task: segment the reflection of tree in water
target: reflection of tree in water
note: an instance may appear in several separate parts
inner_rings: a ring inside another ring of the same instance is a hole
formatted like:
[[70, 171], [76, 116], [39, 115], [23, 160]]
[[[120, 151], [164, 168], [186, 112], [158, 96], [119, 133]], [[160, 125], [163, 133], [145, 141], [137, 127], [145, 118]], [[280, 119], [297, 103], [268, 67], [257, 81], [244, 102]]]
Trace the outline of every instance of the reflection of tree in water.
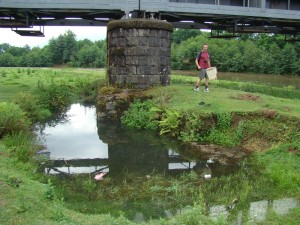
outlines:
[[35, 126], [40, 136], [44, 135], [44, 131], [46, 127], [54, 127], [60, 124], [65, 124], [70, 122], [70, 120], [67, 114], [67, 112], [62, 112], [58, 114], [56, 114], [54, 115], [45, 122], [39, 122], [35, 124]]

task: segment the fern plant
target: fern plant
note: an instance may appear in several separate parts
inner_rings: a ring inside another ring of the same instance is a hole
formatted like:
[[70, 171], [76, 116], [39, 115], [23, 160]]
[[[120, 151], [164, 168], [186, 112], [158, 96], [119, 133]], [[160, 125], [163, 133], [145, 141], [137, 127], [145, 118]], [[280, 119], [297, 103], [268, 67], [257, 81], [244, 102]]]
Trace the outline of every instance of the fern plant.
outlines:
[[162, 119], [159, 123], [160, 127], [161, 127], [160, 134], [161, 135], [168, 133], [171, 133], [172, 136], [174, 136], [177, 134], [180, 121], [181, 117], [179, 113], [175, 111], [171, 110], [166, 110], [162, 115]]

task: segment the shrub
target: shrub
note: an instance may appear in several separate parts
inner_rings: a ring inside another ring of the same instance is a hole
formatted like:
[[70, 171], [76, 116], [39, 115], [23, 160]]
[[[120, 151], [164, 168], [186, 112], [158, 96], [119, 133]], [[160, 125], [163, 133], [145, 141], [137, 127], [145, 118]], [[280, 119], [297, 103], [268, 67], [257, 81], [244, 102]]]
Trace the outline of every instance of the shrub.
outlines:
[[2, 102], [1, 104], [0, 102], [0, 138], [5, 135], [15, 133], [21, 131], [28, 131], [30, 128], [31, 123], [28, 119], [25, 114], [17, 104], [11, 103]]

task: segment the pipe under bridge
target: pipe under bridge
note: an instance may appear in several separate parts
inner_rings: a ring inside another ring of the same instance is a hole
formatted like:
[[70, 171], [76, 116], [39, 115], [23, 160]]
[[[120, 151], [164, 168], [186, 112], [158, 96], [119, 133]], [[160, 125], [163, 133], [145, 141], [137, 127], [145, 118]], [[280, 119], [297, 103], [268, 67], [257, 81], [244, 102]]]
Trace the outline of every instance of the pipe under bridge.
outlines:
[[[167, 21], [173, 24], [174, 28], [197, 29], [205, 29], [221, 31], [227, 31], [233, 33], [269, 33], [290, 34], [295, 36], [300, 34], [300, 0], [124, 0], [120, 1], [112, 0], [90, 0], [90, 1], [78, 0], [0, 0], [0, 28], [10, 28], [17, 32], [19, 28], [31, 28], [35, 26], [106, 26], [109, 21], [125, 18], [153, 18]], [[19, 32], [20, 35], [42, 35], [41, 31], [36, 33], [30, 32]]]

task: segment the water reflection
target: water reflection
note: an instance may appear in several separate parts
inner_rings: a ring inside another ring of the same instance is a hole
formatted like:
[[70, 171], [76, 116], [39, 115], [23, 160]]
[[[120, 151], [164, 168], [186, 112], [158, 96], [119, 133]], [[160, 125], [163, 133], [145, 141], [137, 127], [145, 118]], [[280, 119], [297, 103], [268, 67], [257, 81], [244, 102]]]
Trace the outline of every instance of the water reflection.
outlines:
[[74, 104], [66, 114], [67, 120], [62, 123], [56, 124], [47, 124], [43, 131], [43, 140], [47, 146], [48, 151], [50, 151], [50, 159], [53, 160], [63, 159], [66, 160], [72, 159], [93, 158], [108, 158], [107, 144], [103, 143], [99, 138], [97, 134], [97, 127], [95, 121], [95, 107], [84, 107], [79, 104]]
[[145, 175], [153, 173], [163, 173], [174, 174], [193, 169], [199, 174], [213, 174], [215, 176], [221, 175], [225, 171], [232, 171], [232, 165], [230, 170], [224, 166], [216, 163], [212, 164], [207, 163], [207, 159], [199, 160], [192, 160], [179, 154], [184, 151], [184, 147], [173, 140], [166, 137], [159, 136], [156, 132], [135, 130], [123, 127], [119, 124], [114, 124], [96, 123], [95, 107], [84, 107], [78, 104], [73, 104], [67, 114], [67, 119], [65, 122], [56, 124], [47, 124], [42, 128], [41, 137], [49, 153], [49, 161], [43, 165], [43, 171], [48, 174], [68, 174], [89, 173], [94, 174], [98, 172], [108, 172], [110, 177], [119, 177], [127, 173], [138, 175]]

